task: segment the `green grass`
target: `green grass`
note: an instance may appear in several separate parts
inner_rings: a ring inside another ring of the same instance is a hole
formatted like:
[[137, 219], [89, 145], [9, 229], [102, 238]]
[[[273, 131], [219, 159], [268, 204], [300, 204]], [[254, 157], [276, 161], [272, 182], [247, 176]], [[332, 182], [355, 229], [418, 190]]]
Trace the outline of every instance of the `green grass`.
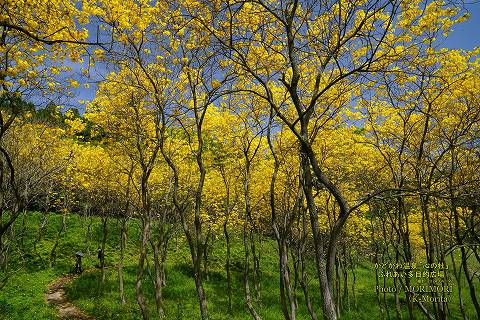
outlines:
[[[123, 306], [119, 303], [117, 262], [119, 258], [119, 247], [120, 229], [116, 220], [110, 219], [106, 251], [107, 275], [105, 284], [101, 284], [99, 270], [94, 267], [97, 263], [96, 252], [102, 237], [102, 226], [99, 218], [93, 218], [88, 238], [85, 233], [90, 220], [76, 215], [68, 215], [67, 227], [62, 236], [57, 251], [57, 262], [51, 269], [48, 265], [48, 257], [62, 220], [62, 215], [50, 214], [49, 219], [43, 240], [36, 246], [38, 255], [33, 252], [33, 240], [36, 236], [41, 217], [39, 213], [30, 213], [26, 216], [23, 249], [19, 240], [22, 230], [23, 216], [18, 220], [15, 228], [16, 240], [13, 245], [9, 280], [4, 288], [0, 290], [0, 319], [56, 319], [56, 310], [45, 303], [44, 295], [49, 284], [62, 275], [71, 272], [75, 262], [74, 255], [76, 251], [82, 251], [86, 254], [83, 261], [86, 272], [67, 287], [67, 295], [72, 302], [98, 319], [142, 319], [135, 298], [135, 284], [139, 234], [138, 222], [134, 220], [129, 221], [129, 232], [127, 248], [124, 261], [124, 274], [127, 303]], [[228, 300], [224, 267], [225, 247], [223, 238], [217, 238], [209, 258], [209, 280], [205, 282], [210, 320], [230, 319], [232, 320], [249, 319], [250, 315], [244, 305], [242, 275], [243, 269], [243, 247], [237, 237], [232, 245], [233, 297], [233, 313], [228, 315]], [[200, 319], [197, 296], [192, 276], [190, 253], [180, 233], [177, 238], [171, 240], [166, 264], [167, 284], [163, 291], [165, 311], [168, 319]], [[255, 303], [258, 312], [264, 320], [283, 319], [279, 301], [278, 259], [275, 247], [275, 242], [270, 239], [265, 239], [257, 246], [261, 253], [261, 301]], [[351, 301], [349, 310], [343, 312], [342, 319], [382, 319], [374, 292], [375, 286], [374, 270], [370, 264], [365, 263], [356, 269], [356, 309]], [[152, 282], [153, 262], [149, 259], [143, 287], [152, 318], [155, 319], [154, 291]], [[318, 282], [312, 268], [310, 287], [310, 294], [317, 313], [321, 319], [321, 312]], [[302, 293], [299, 289], [297, 295], [298, 302], [297, 319], [310, 319]], [[452, 319], [460, 319], [456, 291], [452, 294], [453, 302], [449, 304]], [[464, 298], [470, 319], [476, 318], [466, 289], [464, 292]], [[391, 316], [395, 316], [393, 294], [386, 294]], [[407, 317], [405, 302], [402, 300], [405, 319]], [[416, 310], [416, 319], [425, 318]]]
[[21, 269], [11, 276], [7, 285], [0, 292], [0, 319], [55, 319], [56, 309], [47, 306], [43, 294], [48, 284], [60, 275], [53, 270], [46, 270], [31, 272]]

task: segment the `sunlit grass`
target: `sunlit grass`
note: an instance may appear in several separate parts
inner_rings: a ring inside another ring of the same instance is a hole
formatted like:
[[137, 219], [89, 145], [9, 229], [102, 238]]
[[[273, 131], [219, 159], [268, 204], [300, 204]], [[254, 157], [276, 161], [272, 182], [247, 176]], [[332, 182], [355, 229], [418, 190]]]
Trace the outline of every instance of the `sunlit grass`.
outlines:
[[[98, 319], [141, 319], [136, 299], [134, 284], [136, 277], [137, 252], [139, 235], [137, 222], [133, 220], [129, 222], [129, 236], [124, 261], [125, 290], [127, 301], [126, 305], [121, 306], [118, 292], [119, 226], [114, 219], [110, 219], [106, 252], [107, 274], [106, 282], [102, 285], [100, 272], [96, 267], [97, 261], [96, 252], [102, 237], [101, 223], [99, 218], [93, 218], [87, 243], [85, 239], [88, 220], [77, 215], [70, 215], [67, 220], [67, 227], [60, 240], [57, 255], [57, 262], [53, 268], [49, 268], [48, 263], [49, 255], [62, 219], [61, 215], [51, 214], [43, 239], [37, 246], [37, 255], [33, 251], [33, 242], [37, 233], [41, 215], [37, 213], [28, 213], [24, 239], [23, 259], [20, 254], [18, 240], [12, 248], [10, 275], [7, 285], [0, 291], [0, 319], [56, 319], [56, 309], [47, 305], [44, 296], [49, 284], [62, 275], [72, 271], [75, 263], [74, 254], [78, 251], [83, 251], [85, 255], [83, 263], [87, 271], [67, 288], [67, 295], [72, 302]], [[243, 267], [243, 247], [238, 239], [232, 243], [233, 312], [229, 315], [226, 279], [226, 273], [224, 268], [225, 246], [223, 238], [217, 238], [209, 258], [209, 281], [205, 280], [205, 288], [208, 300], [208, 309], [211, 320], [238, 319], [249, 319], [250, 316], [244, 304], [243, 283], [242, 277]], [[167, 284], [163, 290], [164, 304], [167, 319], [200, 319], [198, 301], [191, 272], [190, 254], [181, 234], [171, 240], [166, 264]], [[279, 301], [278, 259], [275, 247], [275, 242], [270, 239], [265, 239], [257, 246], [261, 252], [261, 300], [255, 303], [258, 312], [264, 320], [283, 319]], [[344, 307], [341, 319], [381, 319], [380, 310], [376, 299], [374, 269], [367, 263], [356, 268], [356, 309], [350, 292], [350, 304]], [[152, 282], [153, 262], [149, 259], [144, 281], [143, 291], [147, 298], [152, 320], [156, 318], [153, 286]], [[311, 265], [310, 294], [317, 314], [321, 319], [321, 310], [318, 283]], [[310, 319], [300, 287], [297, 292], [298, 307], [296, 319]], [[460, 319], [456, 291], [452, 295], [453, 302], [449, 306], [452, 319]], [[464, 299], [470, 319], [475, 319], [473, 307], [470, 302], [467, 291], [464, 286]], [[390, 315], [395, 318], [393, 295], [387, 295]], [[17, 239], [22, 235], [22, 217], [17, 222], [15, 229]], [[407, 318], [405, 303], [402, 298], [404, 317]], [[415, 309], [416, 318], [421, 319], [425, 318]], [[351, 287], [352, 278], [350, 273], [349, 279]]]

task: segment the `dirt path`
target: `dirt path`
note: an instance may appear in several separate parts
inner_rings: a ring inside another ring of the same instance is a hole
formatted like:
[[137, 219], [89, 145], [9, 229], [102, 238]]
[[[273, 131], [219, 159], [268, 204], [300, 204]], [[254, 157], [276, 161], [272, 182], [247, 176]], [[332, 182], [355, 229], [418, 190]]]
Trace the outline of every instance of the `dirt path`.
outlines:
[[74, 280], [78, 275], [68, 275], [62, 277], [58, 279], [53, 283], [49, 285], [49, 291], [44, 295], [49, 305], [56, 305], [58, 309], [59, 317], [60, 319], [83, 320], [95, 320], [95, 318], [87, 315], [77, 307], [68, 301], [65, 295], [65, 284], [66, 284]]

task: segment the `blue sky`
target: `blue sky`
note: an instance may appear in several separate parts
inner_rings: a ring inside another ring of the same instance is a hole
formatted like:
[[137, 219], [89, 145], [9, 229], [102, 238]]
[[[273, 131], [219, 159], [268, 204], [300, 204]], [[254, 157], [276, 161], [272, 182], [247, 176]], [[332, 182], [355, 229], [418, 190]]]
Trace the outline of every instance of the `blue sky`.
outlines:
[[[471, 17], [466, 21], [453, 26], [453, 32], [451, 32], [447, 38], [439, 40], [439, 46], [454, 49], [458, 49], [471, 50], [480, 45], [480, 0], [469, 0], [471, 1], [464, 4], [465, 9], [469, 11]], [[96, 86], [93, 82], [95, 77], [95, 73], [101, 72], [105, 70], [98, 70], [98, 71], [92, 70], [93, 79], [85, 79], [79, 76], [77, 78], [82, 85], [74, 92], [76, 96], [70, 100], [70, 105], [66, 108], [74, 106], [83, 111], [84, 106], [79, 104], [78, 101], [81, 100], [89, 101], [93, 99], [95, 95]], [[89, 90], [83, 87], [83, 83], [91, 83]], [[79, 65], [70, 65], [77, 70], [79, 70]], [[98, 69], [103, 69], [100, 65]]]
[[462, 23], [453, 26], [453, 31], [441, 44], [442, 47], [446, 47], [452, 49], [460, 49], [471, 50], [475, 47], [480, 46], [480, 0], [474, 2], [469, 2], [465, 3], [465, 7], [470, 13], [470, 19]]

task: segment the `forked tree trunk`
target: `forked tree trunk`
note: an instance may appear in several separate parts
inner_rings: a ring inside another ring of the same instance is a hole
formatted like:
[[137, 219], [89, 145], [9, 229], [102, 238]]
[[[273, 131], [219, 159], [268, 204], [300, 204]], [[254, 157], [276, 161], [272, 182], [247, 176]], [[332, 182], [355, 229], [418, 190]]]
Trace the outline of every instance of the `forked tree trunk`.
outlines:
[[313, 196], [312, 187], [313, 189], [312, 177], [308, 160], [308, 156], [304, 154], [302, 157], [302, 164], [304, 191], [307, 202], [315, 250], [315, 258], [316, 266], [322, 298], [322, 307], [325, 320], [336, 320], [337, 318], [335, 303], [334, 304], [331, 288], [331, 284], [329, 280], [328, 272], [333, 270], [327, 270], [327, 268], [325, 252], [319, 232], [318, 219], [318, 214]]

